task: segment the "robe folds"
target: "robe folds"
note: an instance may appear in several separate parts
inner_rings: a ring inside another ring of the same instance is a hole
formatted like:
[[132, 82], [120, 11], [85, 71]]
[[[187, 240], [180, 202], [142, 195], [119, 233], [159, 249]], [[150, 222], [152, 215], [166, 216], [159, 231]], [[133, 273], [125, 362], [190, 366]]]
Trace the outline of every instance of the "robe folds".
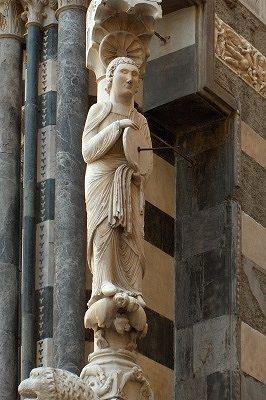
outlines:
[[[130, 119], [138, 125], [140, 131], [151, 144], [149, 129], [145, 117], [134, 109], [130, 110], [128, 115], [123, 115], [115, 111], [111, 103], [97, 103], [90, 108], [83, 133], [82, 146], [82, 153], [87, 166], [85, 178], [85, 195], [87, 214], [87, 261], [93, 275], [92, 293], [89, 305], [103, 297], [101, 288], [105, 284], [112, 283], [120, 291], [125, 292], [135, 297], [142, 295], [142, 281], [145, 267], [144, 242], [143, 188], [143, 184], [139, 185], [135, 179], [134, 171], [127, 162], [123, 148], [122, 133], [118, 121], [124, 119]], [[146, 176], [142, 176], [141, 181], [145, 181], [151, 170]]]

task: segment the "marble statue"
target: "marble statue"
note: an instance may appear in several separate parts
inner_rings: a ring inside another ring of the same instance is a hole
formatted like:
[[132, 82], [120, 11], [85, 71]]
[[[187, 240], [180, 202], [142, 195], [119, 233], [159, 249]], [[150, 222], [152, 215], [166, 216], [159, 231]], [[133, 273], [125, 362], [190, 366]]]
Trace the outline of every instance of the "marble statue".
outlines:
[[89, 111], [83, 134], [82, 149], [83, 156], [87, 166], [85, 181], [85, 193], [87, 213], [87, 232], [88, 237], [87, 250], [88, 263], [93, 275], [92, 294], [88, 306], [105, 297], [111, 297], [118, 293], [125, 293], [136, 300], [141, 306], [145, 305], [142, 295], [142, 282], [145, 266], [143, 230], [144, 220], [144, 205], [143, 186], [152, 170], [152, 160], [149, 155], [149, 159], [142, 172], [143, 164], [141, 159], [134, 161], [132, 155], [141, 143], [138, 139], [146, 141], [146, 146], [151, 147], [150, 133], [146, 119], [134, 107], [134, 96], [138, 90], [139, 80], [139, 68], [132, 59], [120, 57], [113, 60], [109, 65], [106, 72], [107, 82], [106, 89], [110, 97], [110, 102], [94, 104]]

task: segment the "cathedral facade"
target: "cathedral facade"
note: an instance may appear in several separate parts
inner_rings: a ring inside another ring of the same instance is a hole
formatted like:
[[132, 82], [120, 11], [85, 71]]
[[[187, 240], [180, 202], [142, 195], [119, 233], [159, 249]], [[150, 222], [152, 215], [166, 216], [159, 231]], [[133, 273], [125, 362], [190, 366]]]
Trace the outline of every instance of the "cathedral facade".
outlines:
[[[143, 293], [147, 306], [148, 334], [138, 343], [137, 360], [152, 387], [156, 400], [263, 400], [266, 396], [266, 163], [266, 6], [264, 0], [162, 0], [163, 15], [156, 23], [143, 81], [134, 105], [148, 120], [154, 152], [154, 168], [145, 190], [145, 243], [146, 269], [143, 284]], [[91, 294], [92, 278], [86, 261], [86, 214], [84, 194], [85, 164], [82, 157], [82, 134], [89, 108], [97, 102], [96, 74], [88, 70], [88, 41], [91, 26], [86, 16], [89, 4], [86, 0], [7, 0], [0, 2], [0, 348], [0, 400], [13, 400], [18, 398], [17, 386], [37, 367], [55, 367], [79, 375], [93, 349], [93, 332], [84, 328], [84, 313]]]

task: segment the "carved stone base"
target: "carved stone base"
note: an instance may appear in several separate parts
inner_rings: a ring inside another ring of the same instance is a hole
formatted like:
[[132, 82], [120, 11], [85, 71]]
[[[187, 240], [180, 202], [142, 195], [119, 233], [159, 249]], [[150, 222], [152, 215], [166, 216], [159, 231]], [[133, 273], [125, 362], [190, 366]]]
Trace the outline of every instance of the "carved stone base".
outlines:
[[135, 362], [135, 357], [134, 353], [126, 350], [114, 350], [109, 348], [107, 349], [99, 350], [93, 353], [89, 357], [89, 363], [83, 370], [81, 374], [81, 380], [87, 384], [100, 399], [105, 400], [138, 400], [153, 400], [154, 398], [152, 390], [141, 369]]

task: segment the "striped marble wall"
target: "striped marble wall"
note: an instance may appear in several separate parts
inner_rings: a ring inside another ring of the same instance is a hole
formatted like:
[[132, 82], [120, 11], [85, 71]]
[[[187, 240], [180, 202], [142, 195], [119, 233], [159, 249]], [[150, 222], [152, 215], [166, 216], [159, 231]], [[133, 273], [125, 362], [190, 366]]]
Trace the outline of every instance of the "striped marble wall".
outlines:
[[242, 152], [241, 185], [241, 191], [240, 195], [242, 207], [241, 224], [242, 258], [242, 264], [239, 278], [241, 327], [240, 332], [240, 355], [242, 376], [241, 380], [242, 400], [263, 400], [266, 396], [266, 364], [265, 360], [266, 348], [266, 211], [266, 143], [265, 132], [256, 132], [242, 120], [241, 127], [241, 148]]
[[[195, 67], [196, 51], [196, 7], [192, 6], [165, 15], [156, 25], [156, 31], [166, 40], [166, 44], [155, 35], [152, 39], [150, 48], [151, 52], [144, 80], [144, 110], [147, 111], [159, 106], [195, 92], [197, 84], [197, 79]], [[167, 85], [165, 80], [167, 75]]]
[[[174, 229], [175, 207], [175, 167], [171, 158], [167, 161], [155, 153], [154, 158], [154, 170], [146, 188], [145, 231], [145, 241], [146, 271], [143, 283], [143, 292], [147, 307], [146, 311], [149, 325], [148, 335], [138, 343], [138, 362], [142, 367], [152, 386], [156, 399], [161, 400], [174, 398], [174, 341], [173, 337], [174, 317]], [[93, 351], [93, 336], [92, 331], [86, 331], [86, 360], [89, 353]], [[87, 282], [87, 298], [90, 294], [91, 282], [90, 274], [88, 271]]]

